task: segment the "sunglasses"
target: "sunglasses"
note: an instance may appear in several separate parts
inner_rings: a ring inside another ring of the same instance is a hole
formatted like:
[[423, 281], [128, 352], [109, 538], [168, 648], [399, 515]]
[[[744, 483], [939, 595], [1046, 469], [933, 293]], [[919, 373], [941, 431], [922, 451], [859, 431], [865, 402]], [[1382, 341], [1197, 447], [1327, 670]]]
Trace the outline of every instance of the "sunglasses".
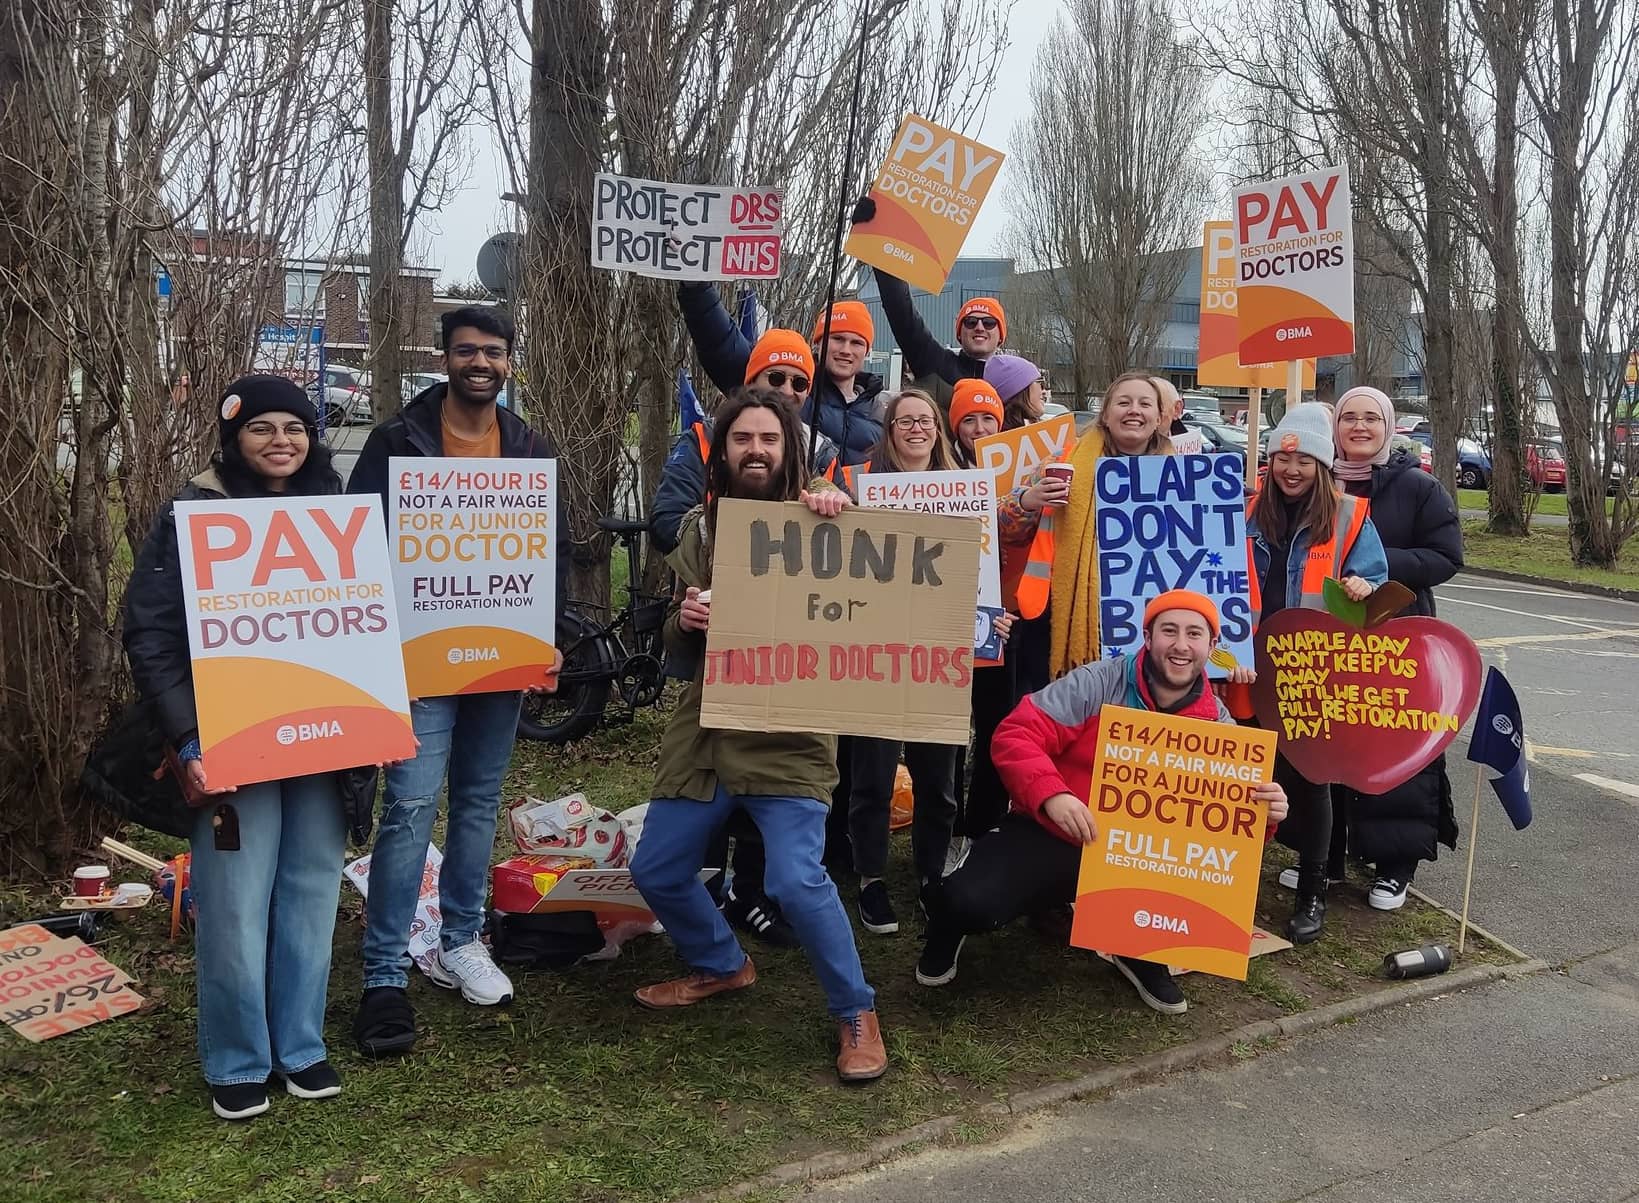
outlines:
[[994, 330], [998, 328], [998, 320], [992, 317], [972, 315], [963, 319], [963, 328], [969, 330], [977, 329], [981, 327], [987, 330]]
[[793, 392], [799, 394], [808, 392], [812, 384], [808, 377], [795, 373], [774, 369], [766, 372], [766, 379], [770, 387], [777, 389], [782, 388], [789, 380]]

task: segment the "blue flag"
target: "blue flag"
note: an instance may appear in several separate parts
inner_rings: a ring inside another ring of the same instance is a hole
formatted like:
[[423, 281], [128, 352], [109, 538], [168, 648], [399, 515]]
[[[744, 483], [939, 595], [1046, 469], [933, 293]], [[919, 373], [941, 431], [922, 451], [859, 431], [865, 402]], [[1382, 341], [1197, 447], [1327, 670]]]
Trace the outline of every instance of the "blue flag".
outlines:
[[680, 369], [678, 375], [678, 404], [682, 431], [686, 432], [696, 423], [703, 421], [703, 413], [687, 372]]
[[1467, 759], [1488, 766], [1501, 774], [1490, 782], [1516, 829], [1523, 830], [1532, 820], [1522, 718], [1516, 696], [1503, 674], [1492, 665], [1488, 670], [1475, 720]]
[[741, 333], [748, 344], [755, 345], [759, 337], [759, 317], [758, 308], [754, 292], [748, 287], [743, 289], [740, 295], [738, 309], [738, 322]]

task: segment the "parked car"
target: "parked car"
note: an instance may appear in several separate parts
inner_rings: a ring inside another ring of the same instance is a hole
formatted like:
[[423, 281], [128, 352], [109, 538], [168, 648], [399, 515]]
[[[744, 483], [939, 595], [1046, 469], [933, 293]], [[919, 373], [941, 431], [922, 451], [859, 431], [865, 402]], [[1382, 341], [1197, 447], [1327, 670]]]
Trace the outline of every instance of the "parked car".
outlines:
[[1199, 414], [1185, 413], [1184, 422], [1191, 429], [1200, 432], [1205, 450], [1216, 453], [1232, 453], [1244, 456], [1247, 448], [1247, 434], [1245, 430], [1223, 422], [1202, 421]]
[[1043, 405], [1042, 419], [1047, 419], [1065, 415], [1072, 412], [1068, 407], [1062, 404], [1054, 402], [1048, 402]]
[[1426, 443], [1410, 435], [1397, 432], [1391, 439], [1391, 452], [1404, 450], [1408, 453], [1417, 455], [1421, 470], [1433, 474], [1433, 460], [1432, 451]]
[[1545, 492], [1564, 492], [1566, 487], [1566, 467], [1562, 444], [1550, 441], [1529, 442], [1525, 447], [1526, 475], [1530, 486]]
[[407, 404], [423, 391], [437, 384], [446, 383], [448, 379], [447, 375], [440, 373], [406, 373], [401, 378], [402, 403]]
[[331, 428], [356, 423], [372, 423], [373, 419], [369, 387], [370, 377], [368, 372], [346, 365], [328, 365], [324, 368], [325, 426]]
[[[1457, 440], [1458, 462], [1458, 486], [1465, 489], [1488, 489], [1492, 474], [1492, 465], [1490, 457], [1479, 443], [1466, 437], [1461, 437]], [[1410, 432], [1409, 436], [1431, 451], [1433, 438], [1431, 431], [1421, 429]]]
[[1211, 422], [1222, 422], [1222, 411], [1219, 399], [1215, 395], [1192, 391], [1181, 392], [1181, 397], [1184, 407], [1184, 417], [1187, 422], [1197, 415]]

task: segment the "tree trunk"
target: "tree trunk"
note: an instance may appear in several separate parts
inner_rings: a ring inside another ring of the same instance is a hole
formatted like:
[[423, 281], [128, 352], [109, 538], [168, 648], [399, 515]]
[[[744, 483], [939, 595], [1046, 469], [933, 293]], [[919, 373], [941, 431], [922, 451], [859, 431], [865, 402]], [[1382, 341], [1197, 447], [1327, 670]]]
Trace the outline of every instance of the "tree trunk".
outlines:
[[401, 408], [400, 381], [403, 373], [404, 305], [401, 271], [403, 266], [405, 158], [395, 143], [396, 123], [393, 110], [393, 34], [394, 0], [364, 0], [363, 63], [366, 102], [370, 224], [367, 309], [372, 412], [378, 423]]

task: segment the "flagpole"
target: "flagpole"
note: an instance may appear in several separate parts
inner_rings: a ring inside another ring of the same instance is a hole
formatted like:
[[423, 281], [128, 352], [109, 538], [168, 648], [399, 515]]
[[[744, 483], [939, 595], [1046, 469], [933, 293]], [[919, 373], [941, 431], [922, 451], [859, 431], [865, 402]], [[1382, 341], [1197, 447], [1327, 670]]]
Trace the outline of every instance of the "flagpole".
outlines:
[[1485, 769], [1484, 765], [1477, 765], [1473, 805], [1469, 835], [1469, 844], [1467, 858], [1467, 866], [1463, 898], [1458, 947], [1459, 955], [1465, 951], [1466, 939], [1470, 910], [1470, 895], [1473, 881], [1475, 852], [1480, 814], [1480, 803]]
[[869, 15], [868, 0], [861, 0], [859, 18], [859, 41], [848, 127], [845, 145], [845, 161], [834, 233], [830, 278], [826, 297], [816, 378], [811, 384], [812, 417], [808, 437], [809, 475], [813, 475], [816, 469], [820, 408], [819, 394], [825, 379], [834, 304], [842, 256], [841, 252], [848, 201], [853, 192], [854, 149], [858, 123]]

